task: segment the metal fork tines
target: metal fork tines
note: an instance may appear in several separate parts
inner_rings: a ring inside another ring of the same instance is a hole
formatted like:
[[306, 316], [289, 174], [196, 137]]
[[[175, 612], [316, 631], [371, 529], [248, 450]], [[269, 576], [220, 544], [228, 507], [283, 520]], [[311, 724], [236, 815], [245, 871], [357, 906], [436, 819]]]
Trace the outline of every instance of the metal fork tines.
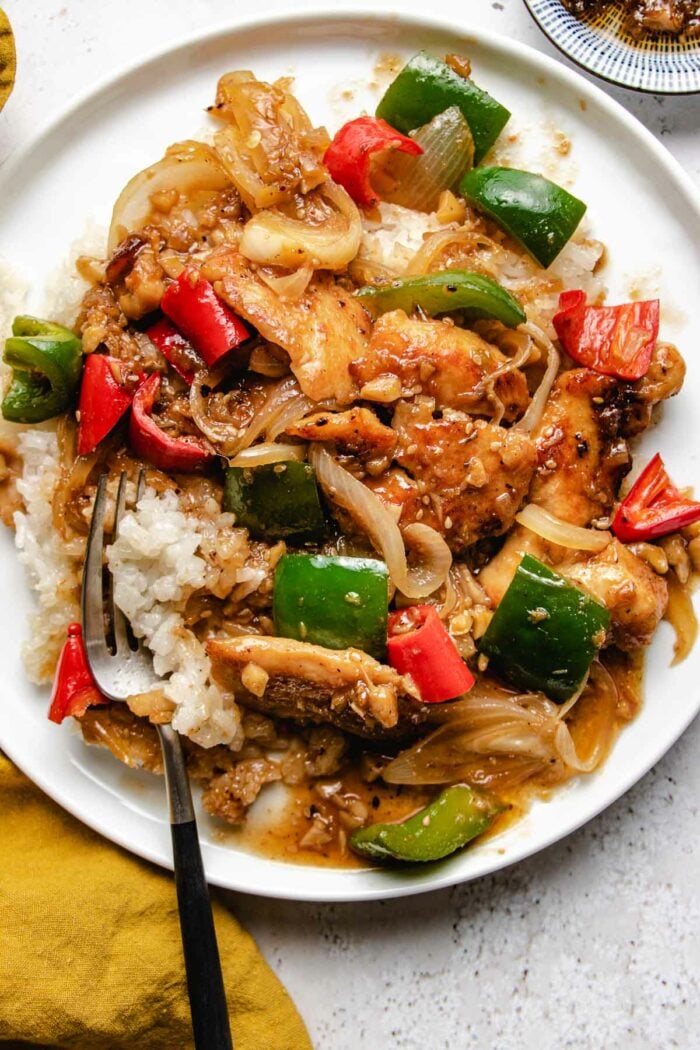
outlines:
[[[195, 1046], [196, 1050], [232, 1050], [227, 1004], [215, 932], [183, 750], [178, 733], [169, 725], [158, 725], [169, 804], [174, 867], [180, 923]], [[114, 601], [114, 583], [110, 572], [104, 568], [108, 475], [103, 473], [98, 483], [83, 570], [82, 603], [83, 630], [89, 666], [101, 692], [116, 702], [163, 685], [155, 673], [151, 656], [143, 643], [135, 639], [126, 618]], [[127, 475], [122, 473], [119, 480], [111, 536], [112, 542], [117, 538], [120, 524], [127, 509]], [[141, 470], [136, 489], [136, 504], [144, 490], [144, 474]]]
[[[135, 640], [124, 615], [114, 602], [112, 577], [110, 573], [106, 604], [110, 630], [106, 632], [105, 613], [104, 572], [105, 521], [108, 501], [108, 474], [103, 474], [99, 479], [88, 540], [83, 574], [82, 603], [83, 630], [90, 667], [100, 690], [113, 700], [124, 700], [129, 696], [148, 691], [158, 684], [150, 654], [143, 644]], [[126, 510], [128, 477], [122, 472], [118, 485], [111, 536], [112, 542], [117, 538], [119, 525]], [[137, 484], [137, 502], [143, 488], [143, 470]], [[114, 643], [110, 647], [109, 635]]]

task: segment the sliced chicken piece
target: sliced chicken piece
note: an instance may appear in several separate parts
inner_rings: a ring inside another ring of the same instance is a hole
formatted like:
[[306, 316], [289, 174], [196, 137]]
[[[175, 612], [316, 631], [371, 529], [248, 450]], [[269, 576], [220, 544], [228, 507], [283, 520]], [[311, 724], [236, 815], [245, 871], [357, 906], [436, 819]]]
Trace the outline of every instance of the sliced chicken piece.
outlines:
[[665, 610], [668, 598], [666, 582], [644, 561], [615, 539], [601, 552], [595, 555], [572, 551], [547, 542], [527, 529], [517, 526], [509, 535], [502, 549], [481, 571], [478, 580], [495, 606], [503, 597], [523, 556], [528, 553], [550, 566], [605, 605], [611, 614], [610, 641], [621, 649], [632, 650], [648, 644]]
[[375, 478], [369, 477], [363, 479], [364, 484], [374, 492], [389, 507], [398, 509], [398, 520], [401, 526], [420, 521], [438, 530], [443, 530], [442, 516], [437, 512], [437, 501], [423, 500], [423, 496], [426, 495], [425, 486], [409, 476], [403, 469], [393, 467]]
[[[539, 465], [530, 490], [530, 500], [569, 523], [586, 527], [596, 518], [610, 515], [621, 479], [629, 468], [630, 459], [625, 438], [644, 429], [650, 421], [652, 406], [679, 392], [686, 370], [680, 355], [673, 345], [657, 344], [648, 373], [632, 385], [582, 369], [571, 370], [559, 376], [536, 436]], [[595, 556], [549, 544], [525, 528], [517, 527], [511, 532], [499, 554], [480, 572], [479, 580], [493, 602], [498, 603], [508, 587], [523, 555], [528, 552], [549, 564], [604, 603], [611, 613], [611, 640], [621, 649], [630, 650], [648, 644], [665, 610], [668, 598], [666, 581], [616, 539]]]
[[607, 607], [611, 615], [612, 640], [622, 650], [631, 650], [650, 643], [657, 626], [665, 611], [668, 599], [667, 582], [652, 570], [649, 564], [632, 553], [625, 545], [614, 539], [603, 551], [592, 557], [571, 563], [566, 561], [558, 568], [570, 581], [586, 590]]
[[564, 548], [555, 547], [524, 527], [516, 525], [509, 534], [499, 552], [479, 572], [478, 579], [494, 606], [498, 605], [507, 590], [524, 555], [529, 554], [548, 564], [554, 565], [564, 553]]
[[483, 537], [500, 535], [510, 527], [529, 486], [537, 462], [533, 440], [516, 430], [503, 428], [458, 412], [445, 412], [441, 419], [434, 419], [429, 403], [401, 403], [395, 412], [393, 425], [398, 437], [395, 461], [407, 471], [421, 491], [420, 505], [414, 500], [403, 500], [402, 525], [420, 519], [439, 528], [453, 551], [460, 552]]
[[655, 348], [649, 370], [637, 383], [624, 383], [585, 369], [576, 369], [563, 373], [556, 382], [536, 435], [539, 465], [531, 489], [531, 500], [570, 523], [586, 527], [594, 518], [608, 514], [614, 503], [620, 483], [632, 463], [625, 438], [638, 434], [650, 424], [653, 406], [679, 392], [685, 375], [685, 364], [677, 349], [670, 344], [659, 343]]
[[285, 432], [287, 436], [300, 438], [310, 441], [335, 442], [343, 450], [361, 457], [389, 456], [394, 450], [396, 443], [396, 435], [392, 429], [382, 424], [375, 414], [367, 408], [356, 406], [346, 411], [337, 413], [329, 412], [318, 413], [304, 418], [302, 422], [288, 428]]
[[303, 723], [331, 724], [350, 733], [372, 740], [397, 740], [411, 738], [428, 716], [430, 707], [414, 699], [408, 692], [410, 685], [390, 667], [381, 664], [360, 650], [352, 649], [335, 651], [304, 642], [278, 637], [247, 636], [231, 639], [212, 639], [207, 646], [216, 679], [222, 687], [233, 692], [241, 703], [261, 712]]
[[256, 267], [235, 250], [228, 248], [213, 252], [202, 268], [202, 274], [214, 284], [215, 290], [240, 316], [251, 323], [265, 339], [284, 349], [290, 356], [291, 367], [303, 392], [315, 401], [333, 400], [345, 405], [357, 397], [357, 389], [349, 370], [350, 362], [362, 356], [366, 351], [371, 329], [369, 317], [359, 301], [337, 283], [329, 273], [316, 273], [303, 295], [296, 301], [286, 300], [276, 293], [262, 280]]
[[530, 500], [571, 524], [586, 526], [595, 518], [606, 515], [612, 507], [621, 479], [630, 467], [631, 459], [626, 442], [616, 429], [610, 433], [610, 414], [604, 416], [603, 411], [618, 384], [613, 378], [599, 375], [587, 369], [574, 369], [561, 375], [555, 384], [536, 435], [538, 467], [530, 492]]
[[508, 363], [507, 357], [475, 333], [458, 327], [449, 320], [412, 320], [401, 309], [385, 314], [376, 321], [367, 352], [350, 365], [350, 371], [360, 387], [362, 396], [368, 400], [392, 401], [422, 393], [434, 398], [438, 408], [447, 407], [466, 410], [470, 413], [493, 416], [502, 402], [505, 420], [511, 420], [524, 412], [528, 403], [528, 387], [523, 373], [515, 369], [498, 374]]
[[686, 369], [685, 363], [678, 349], [672, 344], [660, 342], [656, 344], [648, 372], [635, 383], [621, 383], [617, 385], [601, 414], [608, 430], [621, 432], [626, 438], [640, 433], [648, 427], [652, 419], [652, 410], [659, 403], [677, 394], [683, 385]]

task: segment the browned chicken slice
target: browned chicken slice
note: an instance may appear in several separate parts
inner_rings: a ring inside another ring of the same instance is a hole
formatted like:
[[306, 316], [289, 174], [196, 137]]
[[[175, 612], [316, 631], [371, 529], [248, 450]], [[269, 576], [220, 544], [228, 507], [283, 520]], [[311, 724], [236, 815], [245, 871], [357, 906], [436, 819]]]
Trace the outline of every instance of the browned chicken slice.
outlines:
[[665, 611], [668, 599], [667, 585], [663, 577], [656, 574], [648, 564], [630, 551], [625, 545], [614, 539], [601, 553], [572, 563], [567, 560], [558, 568], [573, 583], [581, 586], [607, 607], [611, 615], [613, 641], [621, 649], [630, 650], [650, 643], [657, 626]]
[[239, 702], [258, 711], [306, 724], [331, 724], [347, 732], [372, 740], [396, 740], [410, 738], [429, 715], [428, 707], [408, 695], [406, 681], [391, 668], [378, 662], [362, 651], [353, 649], [335, 651], [307, 643], [284, 638], [260, 636], [246, 636], [237, 638], [211, 640], [206, 647], [213, 663], [214, 676], [222, 687], [233, 692]]
[[502, 549], [479, 574], [479, 582], [495, 606], [503, 597], [524, 554], [528, 553], [554, 568], [573, 583], [587, 591], [604, 604], [611, 614], [611, 641], [621, 649], [632, 650], [649, 643], [667, 605], [667, 586], [665, 580], [656, 574], [648, 564], [615, 539], [599, 554], [572, 551], [547, 542], [524, 527], [517, 526], [509, 535]]
[[658, 342], [655, 347], [649, 369], [643, 378], [634, 383], [619, 383], [613, 397], [604, 410], [603, 415], [613, 415], [617, 420], [617, 424], [613, 423], [628, 437], [634, 436], [647, 428], [651, 422], [653, 407], [678, 393], [683, 385], [686, 369], [684, 360], [677, 348], [673, 344]]
[[529, 437], [513, 429], [508, 430], [482, 420], [474, 420], [462, 413], [446, 411], [441, 419], [434, 419], [429, 403], [402, 403], [397, 407], [393, 423], [398, 439], [395, 461], [407, 471], [419, 488], [421, 500], [403, 499], [402, 525], [419, 519], [439, 529], [453, 550], [459, 552], [484, 537], [500, 535], [509, 528], [528, 488], [536, 463], [535, 445]]
[[382, 424], [373, 412], [366, 408], [356, 406], [346, 411], [337, 413], [329, 412], [318, 413], [304, 418], [302, 422], [286, 429], [285, 435], [311, 441], [334, 442], [343, 450], [361, 457], [372, 456], [386, 456], [393, 452], [396, 442], [396, 435], [392, 429]]
[[213, 282], [217, 293], [243, 318], [251, 323], [265, 339], [283, 348], [290, 355], [291, 367], [303, 392], [315, 401], [334, 400], [341, 404], [350, 403], [357, 395], [356, 385], [349, 371], [350, 362], [365, 354], [371, 328], [370, 320], [362, 305], [337, 283], [331, 274], [317, 272], [299, 300], [287, 301], [276, 293], [263, 281], [254, 265], [233, 249], [223, 249], [213, 253], [202, 268], [203, 275]]
[[[647, 376], [631, 385], [580, 368], [559, 376], [536, 436], [539, 465], [530, 490], [530, 500], [563, 520], [584, 527], [596, 519], [610, 515], [621, 479], [631, 463], [625, 436], [637, 433], [649, 423], [652, 406], [681, 389], [685, 368], [677, 350], [668, 344], [657, 344]], [[480, 582], [495, 604], [502, 598], [524, 553], [530, 553], [554, 567], [574, 583], [585, 588], [607, 606], [611, 614], [612, 642], [627, 650], [648, 644], [667, 604], [667, 585], [644, 561], [615, 539], [600, 553], [593, 555], [569, 551], [544, 541], [526, 529], [517, 526], [509, 536], [500, 552], [480, 573]]]
[[635, 383], [624, 383], [585, 369], [576, 369], [563, 373], [556, 382], [536, 435], [539, 465], [530, 493], [531, 500], [572, 524], [586, 526], [595, 518], [607, 515], [614, 503], [620, 483], [632, 463], [625, 438], [638, 434], [650, 424], [653, 406], [679, 392], [685, 375], [685, 365], [677, 349], [670, 344], [658, 343], [647, 374]]
[[[498, 374], [509, 362], [499, 349], [491, 345], [475, 333], [458, 327], [448, 320], [412, 320], [400, 309], [381, 316], [375, 323], [367, 352], [349, 367], [360, 388], [362, 398], [388, 402], [422, 393], [435, 399], [438, 408], [446, 407], [462, 409], [475, 414], [494, 415], [502, 401], [505, 420], [511, 420], [525, 411], [528, 401], [528, 389], [523, 373], [515, 369]], [[491, 390], [495, 398], [488, 398]]]
[[[393, 467], [375, 478], [369, 477], [363, 479], [364, 484], [374, 492], [386, 504], [393, 508], [399, 508], [398, 520], [401, 526], [420, 521], [438, 530], [443, 528], [442, 519], [430, 497], [425, 502], [422, 497], [426, 494], [424, 485], [412, 478], [403, 469]], [[348, 530], [352, 532], [352, 522], [348, 526]], [[343, 518], [343, 524], [347, 519]]]
[[575, 369], [561, 375], [555, 384], [536, 435], [538, 467], [530, 492], [530, 500], [571, 524], [584, 526], [597, 517], [605, 516], [612, 507], [620, 481], [629, 468], [631, 459], [626, 442], [616, 431], [611, 434], [607, 432], [607, 419], [603, 411], [617, 384], [611, 377], [602, 376], [586, 369]]

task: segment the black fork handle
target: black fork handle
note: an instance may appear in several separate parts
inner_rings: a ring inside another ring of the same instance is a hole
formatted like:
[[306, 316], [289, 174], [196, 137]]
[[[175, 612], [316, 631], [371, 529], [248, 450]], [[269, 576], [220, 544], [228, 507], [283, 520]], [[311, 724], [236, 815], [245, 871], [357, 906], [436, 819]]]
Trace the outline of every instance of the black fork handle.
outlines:
[[160, 726], [159, 730], [169, 800], [174, 867], [181, 933], [194, 1040], [196, 1050], [233, 1050], [225, 991], [208, 889], [205, 877], [191, 794], [179, 735], [169, 726]]

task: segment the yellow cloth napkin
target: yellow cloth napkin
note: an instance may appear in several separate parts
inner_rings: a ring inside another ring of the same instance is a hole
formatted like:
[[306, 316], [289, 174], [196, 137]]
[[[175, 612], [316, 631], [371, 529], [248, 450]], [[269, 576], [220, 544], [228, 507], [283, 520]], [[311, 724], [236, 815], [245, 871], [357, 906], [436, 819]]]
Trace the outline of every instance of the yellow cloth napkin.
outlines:
[[[107, 842], [60, 809], [0, 754], [0, 1046], [84, 1050], [187, 1050], [192, 1044], [173, 876]], [[312, 1050], [310, 1041], [297, 1010], [248, 935], [220, 902], [213, 905], [236, 1050]]]
[[0, 111], [10, 95], [14, 84], [16, 72], [16, 56], [13, 32], [8, 18], [4, 11], [0, 8]]

